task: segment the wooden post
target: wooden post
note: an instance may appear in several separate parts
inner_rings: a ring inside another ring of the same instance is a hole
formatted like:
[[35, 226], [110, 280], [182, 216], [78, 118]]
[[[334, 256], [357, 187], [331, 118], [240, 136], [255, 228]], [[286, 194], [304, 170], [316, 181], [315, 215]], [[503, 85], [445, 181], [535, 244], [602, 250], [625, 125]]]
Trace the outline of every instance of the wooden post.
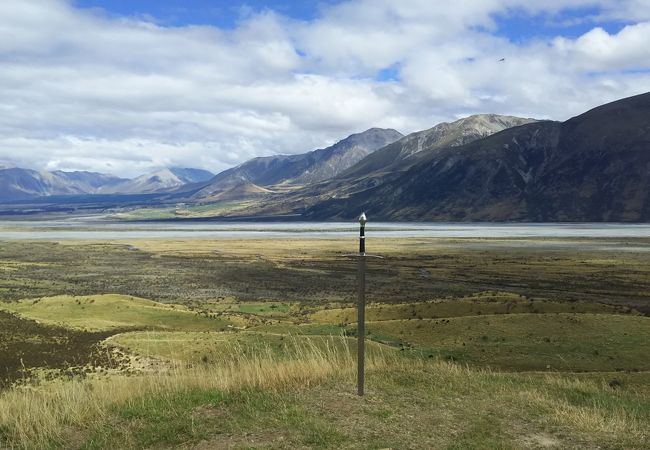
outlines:
[[359, 244], [359, 253], [342, 255], [358, 259], [358, 301], [357, 324], [357, 382], [357, 392], [359, 396], [364, 396], [365, 378], [365, 288], [366, 258], [382, 258], [381, 256], [373, 255], [369, 255], [365, 253], [365, 224], [368, 221], [364, 212], [359, 218], [360, 227]]
[[358, 306], [357, 329], [358, 353], [357, 366], [358, 364], [357, 379], [358, 396], [364, 396], [365, 360], [365, 273], [366, 269], [365, 246], [365, 224], [368, 221], [364, 212], [359, 218], [360, 228], [359, 248], [358, 271]]
[[365, 256], [360, 256], [358, 260], [358, 311], [357, 330], [358, 352], [358, 359], [357, 384], [358, 396], [364, 396], [365, 357], [365, 279], [366, 261]]

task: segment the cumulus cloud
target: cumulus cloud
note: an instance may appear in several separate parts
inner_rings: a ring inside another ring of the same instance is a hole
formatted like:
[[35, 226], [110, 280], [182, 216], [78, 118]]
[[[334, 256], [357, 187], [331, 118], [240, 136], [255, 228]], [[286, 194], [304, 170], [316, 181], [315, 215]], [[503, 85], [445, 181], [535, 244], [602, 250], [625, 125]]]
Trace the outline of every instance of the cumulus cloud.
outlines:
[[[643, 0], [549, 0], [541, 3], [522, 0], [462, 0], [432, 4], [429, 0], [350, 0], [324, 8], [318, 18], [306, 22], [268, 10], [250, 13], [231, 30], [207, 26], [165, 27], [139, 17], [114, 17], [97, 10], [83, 10], [64, 0], [0, 1], [0, 161], [41, 169], [95, 170], [130, 177], [160, 166], [200, 166], [217, 172], [255, 156], [309, 151], [373, 126], [392, 127], [408, 133], [471, 113], [492, 112], [563, 120], [598, 104], [650, 90], [650, 2]], [[572, 17], [592, 24], [589, 30], [576, 38], [562, 36], [562, 27], [551, 39], [512, 40], [498, 32], [503, 18], [515, 15], [521, 19], [542, 14], [561, 18], [566, 11], [589, 11]], [[606, 32], [602, 22], [614, 20], [621, 25], [618, 32]], [[388, 69], [394, 74], [386, 79], [380, 74]]]

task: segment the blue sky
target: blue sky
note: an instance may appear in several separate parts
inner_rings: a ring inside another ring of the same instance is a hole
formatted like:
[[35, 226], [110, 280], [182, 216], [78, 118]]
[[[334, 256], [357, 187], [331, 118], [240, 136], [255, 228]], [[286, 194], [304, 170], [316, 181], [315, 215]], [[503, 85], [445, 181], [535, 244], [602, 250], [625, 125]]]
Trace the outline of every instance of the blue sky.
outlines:
[[171, 26], [202, 25], [211, 25], [224, 28], [233, 28], [243, 19], [247, 17], [252, 13], [268, 10], [272, 10], [280, 14], [300, 20], [311, 20], [317, 17], [323, 7], [340, 2], [342, 0], [277, 0], [273, 1], [263, 0], [232, 1], [208, 0], [175, 1], [169, 0], [78, 0], [74, 2], [80, 8], [100, 8], [109, 13], [121, 16], [149, 16], [156, 19], [160, 24]]
[[569, 38], [576, 38], [588, 32], [595, 26], [601, 27], [610, 33], [618, 33], [628, 21], [597, 19], [600, 9], [592, 7], [567, 8], [556, 13], [543, 13], [532, 15], [519, 11], [514, 11], [502, 16], [497, 16], [497, 34], [516, 42], [534, 39], [552, 38], [559, 35]]
[[1, 0], [0, 5], [0, 164], [51, 170], [91, 170], [131, 177], [163, 166], [190, 166], [218, 172], [256, 156], [300, 153], [324, 147], [351, 134], [373, 127], [394, 128], [405, 134], [476, 113], [493, 113], [562, 121], [606, 102], [650, 91], [650, 0], [361, 0], [275, 1], [69, 0]]
[[[75, 0], [74, 4], [80, 8], [98, 8], [112, 15], [126, 17], [137, 17], [151, 19], [164, 26], [179, 27], [191, 25], [206, 25], [229, 29], [233, 28], [252, 14], [269, 10], [297, 20], [311, 21], [319, 17], [324, 8], [343, 2], [345, 0], [256, 0], [236, 1], [202, 0], [181, 1], [177, 0]], [[524, 11], [515, 9], [505, 14], [494, 15], [497, 25], [496, 34], [516, 42], [539, 38], [545, 38], [561, 35], [567, 37], [577, 37], [587, 32], [596, 25], [611, 33], [617, 33], [629, 20], [616, 20], [596, 19], [600, 12], [598, 7], [588, 6], [586, 7], [568, 7], [552, 13], [529, 14]]]

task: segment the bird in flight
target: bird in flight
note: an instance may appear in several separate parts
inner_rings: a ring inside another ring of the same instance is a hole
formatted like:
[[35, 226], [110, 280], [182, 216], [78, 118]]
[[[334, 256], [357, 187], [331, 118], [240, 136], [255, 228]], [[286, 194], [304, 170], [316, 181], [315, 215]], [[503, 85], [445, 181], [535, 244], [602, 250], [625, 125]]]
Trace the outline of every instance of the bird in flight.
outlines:
[[505, 58], [502, 58], [498, 61], [501, 62], [505, 62]]

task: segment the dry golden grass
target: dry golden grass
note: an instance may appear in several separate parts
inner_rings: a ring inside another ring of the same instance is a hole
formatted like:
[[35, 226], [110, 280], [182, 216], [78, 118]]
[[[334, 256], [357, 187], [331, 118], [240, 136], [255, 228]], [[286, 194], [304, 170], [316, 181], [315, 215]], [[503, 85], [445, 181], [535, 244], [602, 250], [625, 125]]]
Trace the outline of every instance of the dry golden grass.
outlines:
[[[356, 346], [356, 338], [336, 336], [296, 335], [244, 331], [236, 332], [139, 331], [118, 334], [106, 339], [107, 343], [124, 349], [130, 354], [151, 358], [180, 362], [220, 364], [245, 355], [252, 358], [256, 353], [267, 357], [270, 353], [277, 360], [302, 353], [302, 347], [309, 349], [320, 348], [327, 353], [337, 353]], [[369, 341], [366, 345], [366, 354], [396, 352], [395, 348]]]
[[[271, 350], [265, 353], [259, 352], [252, 356], [242, 352], [217, 366], [205, 365], [190, 367], [183, 365], [171, 366], [169, 370], [132, 377], [114, 376], [107, 378], [76, 381], [56, 381], [37, 386], [16, 387], [0, 394], [0, 446], [7, 445], [12, 448], [46, 448], [57, 442], [66, 442], [69, 438], [69, 429], [85, 429], [94, 422], [105, 419], [111, 407], [148, 396], [166, 395], [190, 389], [215, 389], [226, 392], [249, 388], [260, 388], [268, 391], [299, 385], [303, 387], [333, 376], [349, 378], [353, 376], [354, 361], [348, 340], [333, 337], [331, 346], [296, 344], [283, 360], [279, 360]], [[365, 363], [370, 370], [386, 365], [392, 353], [374, 352]]]
[[[185, 448], [193, 442], [192, 430], [185, 430], [187, 441], [173, 437], [175, 421], [205, 420], [202, 438], [209, 437], [211, 420], [223, 420], [209, 415], [222, 411], [242, 432], [255, 431], [259, 422], [292, 440], [268, 448], [290, 448], [308, 439], [295, 424], [318, 425], [324, 433], [316, 443], [321, 448], [364, 448], [371, 446], [422, 448], [595, 448], [647, 448], [649, 415], [647, 396], [635, 392], [632, 386], [616, 391], [597, 379], [581, 379], [564, 375], [506, 374], [440, 361], [427, 361], [401, 358], [392, 352], [376, 353], [368, 358], [367, 398], [359, 400], [352, 392], [355, 363], [352, 349], [333, 341], [331, 347], [296, 345], [291, 356], [281, 360], [271, 351], [252, 356], [243, 352], [229, 362], [218, 365], [175, 366], [146, 375], [56, 382], [34, 387], [15, 388], [0, 395], [0, 447], [21, 448], [77, 448], [94, 441], [92, 448], [110, 448], [113, 437], [122, 439], [126, 448], [141, 448], [138, 442], [151, 442], [143, 447]], [[183, 414], [166, 418], [165, 426], [158, 423], [156, 405], [173, 405], [185, 392], [205, 392], [206, 408], [200, 402], [189, 405]], [[240, 400], [251, 405], [211, 403], [208, 392], [242, 393]], [[136, 421], [120, 422], [119, 429], [111, 432], [120, 411], [139, 410]], [[229, 439], [217, 433], [213, 442], [217, 448]], [[270, 405], [258, 405], [255, 396], [268, 397]], [[249, 408], [248, 417], [242, 415], [242, 409]], [[358, 439], [373, 443], [360, 446]], [[158, 440], [156, 433], [166, 436]], [[250, 389], [256, 389], [250, 399]]]

